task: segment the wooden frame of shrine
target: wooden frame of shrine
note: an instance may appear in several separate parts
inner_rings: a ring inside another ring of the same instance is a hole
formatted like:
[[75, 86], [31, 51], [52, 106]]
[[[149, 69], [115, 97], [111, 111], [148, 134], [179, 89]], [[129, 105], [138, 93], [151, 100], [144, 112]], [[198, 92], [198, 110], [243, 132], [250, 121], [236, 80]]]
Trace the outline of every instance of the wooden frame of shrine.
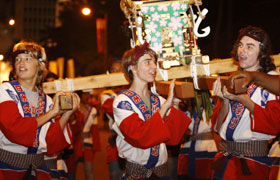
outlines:
[[[45, 93], [49, 94], [54, 93], [58, 91], [73, 91], [89, 89], [109, 87], [124, 85], [130, 84], [125, 77], [124, 73], [113, 73], [111, 74], [107, 74], [95, 75], [70, 79], [57, 80], [52, 82], [47, 82], [43, 83], [43, 89]], [[220, 59], [213, 60], [208, 63], [203, 65], [209, 65], [209, 70], [211, 75], [216, 74], [220, 74], [233, 72], [238, 70], [238, 67], [231, 58], [226, 59]], [[166, 70], [168, 74], [168, 79], [178, 79], [191, 77], [191, 68], [188, 64], [184, 66], [172, 67], [170, 69]], [[198, 84], [201, 89], [212, 89], [212, 84], [216, 77], [206, 76], [205, 68], [202, 66], [196, 66], [197, 72], [197, 76], [199, 77]], [[178, 82], [174, 90], [182, 93], [177, 93], [178, 97], [183, 98], [193, 97], [193, 91], [188, 91], [191, 93], [184, 94], [186, 91], [186, 89], [193, 90], [194, 88], [192, 82]], [[160, 94], [166, 95], [166, 91], [161, 91], [161, 89], [167, 89], [162, 86], [167, 83], [163, 81], [163, 77], [158, 72], [156, 78], [158, 88], [157, 89]], [[280, 66], [280, 55], [272, 55], [272, 57], [276, 66]], [[225, 80], [227, 78], [221, 78]]]

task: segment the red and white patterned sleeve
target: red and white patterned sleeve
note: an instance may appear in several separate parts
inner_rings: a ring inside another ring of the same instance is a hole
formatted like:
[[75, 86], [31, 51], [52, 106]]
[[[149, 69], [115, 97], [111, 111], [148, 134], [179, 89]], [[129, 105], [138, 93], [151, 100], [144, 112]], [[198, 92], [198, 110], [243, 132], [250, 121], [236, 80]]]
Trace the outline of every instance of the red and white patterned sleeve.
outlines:
[[171, 137], [170, 138], [166, 143], [166, 144], [171, 145], [178, 145], [189, 126], [192, 121], [183, 111], [176, 109], [172, 107], [169, 114], [164, 118], [165, 122], [168, 126], [170, 133]]
[[33, 146], [34, 141], [37, 131], [37, 123], [36, 118], [32, 117], [23, 117], [20, 113], [18, 109], [18, 107], [14, 101], [10, 100], [11, 101], [6, 101], [0, 102], [0, 129], [6, 137], [8, 139], [12, 142], [18, 144], [25, 146]]
[[[186, 121], [185, 123], [181, 123], [181, 119], [177, 119], [180, 113], [178, 113], [175, 109], [171, 111], [167, 117], [163, 119], [158, 112], [154, 113], [151, 118], [147, 121], [145, 121], [139, 117], [139, 115], [133, 110], [133, 106], [128, 99], [124, 100], [118, 100], [118, 97], [114, 102], [114, 116], [116, 124], [121, 133], [121, 134], [128, 143], [135, 147], [144, 149], [163, 143], [170, 141], [171, 144], [177, 142], [182, 131], [187, 128], [190, 122]], [[177, 130], [179, 132], [172, 132]], [[178, 128], [182, 125], [183, 127]]]

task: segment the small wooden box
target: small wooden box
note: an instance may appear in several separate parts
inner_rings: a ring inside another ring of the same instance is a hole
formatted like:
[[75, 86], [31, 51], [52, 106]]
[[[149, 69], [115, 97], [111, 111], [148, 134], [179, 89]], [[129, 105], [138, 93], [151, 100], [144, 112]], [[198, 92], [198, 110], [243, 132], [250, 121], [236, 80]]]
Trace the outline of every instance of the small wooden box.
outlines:
[[[246, 87], [244, 88], [241, 86], [244, 84], [245, 80], [245, 78], [237, 78], [239, 79], [234, 79], [234, 85], [233, 89], [229, 88], [231, 87], [227, 87], [229, 91], [230, 92], [234, 94], [240, 94], [245, 93], [247, 92], [247, 88]], [[228, 80], [227, 84], [228, 82], [228, 86], [229, 86], [230, 82]]]
[[[243, 78], [235, 79], [234, 82], [234, 86], [232, 90], [230, 87], [230, 82], [228, 81], [229, 77], [227, 76], [220, 76], [220, 78], [222, 86], [226, 86], [228, 91], [233, 94], [240, 94], [245, 93], [247, 92], [247, 88], [242, 88], [242, 84], [244, 83], [245, 79]], [[199, 77], [198, 80], [199, 88], [203, 90], [212, 90], [213, 88], [213, 84], [216, 80], [219, 77]]]
[[[177, 81], [175, 83], [175, 97], [182, 99], [184, 99], [194, 97], [194, 92], [193, 83], [189, 82], [185, 82]], [[159, 81], [155, 83], [157, 84], [156, 85], [157, 91], [159, 94], [167, 96], [169, 92], [169, 87], [171, 82], [169, 81]]]
[[[194, 87], [192, 82], [175, 81], [175, 96], [178, 98], [183, 99], [190, 98], [194, 97]], [[229, 76], [220, 76], [222, 86], [226, 86], [228, 91], [233, 94], [240, 94], [245, 93], [247, 92], [247, 88], [242, 88], [242, 85], [245, 80], [244, 78], [236, 79], [234, 81], [234, 87], [232, 90], [230, 87], [230, 83], [228, 80]], [[198, 84], [200, 89], [203, 90], [212, 90], [213, 88], [213, 84], [217, 77], [199, 77], [198, 80]], [[167, 96], [169, 91], [170, 81], [157, 81], [156, 84], [157, 92], [162, 95]]]
[[60, 108], [62, 110], [69, 110], [73, 109], [73, 103], [72, 94], [70, 93], [66, 93], [65, 95], [61, 95], [59, 96]]

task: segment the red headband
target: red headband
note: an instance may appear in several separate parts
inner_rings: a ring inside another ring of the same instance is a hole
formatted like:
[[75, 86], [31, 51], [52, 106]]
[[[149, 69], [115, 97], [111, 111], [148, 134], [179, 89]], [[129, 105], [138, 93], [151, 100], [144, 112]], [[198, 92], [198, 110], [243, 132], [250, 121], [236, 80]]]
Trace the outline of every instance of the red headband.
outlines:
[[147, 48], [148, 50], [149, 43], [145, 42], [144, 44], [137, 46], [136, 45], [134, 49], [135, 55], [135, 56], [133, 60], [133, 61], [130, 62], [129, 65], [133, 65], [136, 64], [137, 60], [146, 53]]
[[260, 38], [256, 36], [255, 35], [250, 33], [251, 30], [253, 30], [253, 27], [251, 26], [247, 26], [247, 27], [240, 29], [239, 34], [239, 38], [240, 40], [243, 36], [247, 36], [259, 42], [260, 43], [262, 43]]

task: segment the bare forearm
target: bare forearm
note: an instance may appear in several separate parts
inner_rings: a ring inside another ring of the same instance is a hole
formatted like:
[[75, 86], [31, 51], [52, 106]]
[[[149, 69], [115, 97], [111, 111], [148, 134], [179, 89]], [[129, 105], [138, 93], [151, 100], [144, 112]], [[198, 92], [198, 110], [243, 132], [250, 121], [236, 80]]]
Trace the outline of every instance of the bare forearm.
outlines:
[[216, 126], [216, 128], [215, 128], [218, 133], [223, 123], [223, 121], [227, 114], [228, 114], [229, 108], [228, 106], [229, 100], [225, 99], [226, 100], [222, 100], [222, 104], [220, 109], [219, 112], [217, 119]]
[[263, 87], [273, 93], [277, 95], [279, 95], [279, 80], [278, 75], [269, 75], [264, 73], [258, 72], [252, 72], [253, 80], [256, 84]]
[[64, 129], [67, 123], [70, 118], [71, 114], [70, 112], [67, 112], [63, 114], [60, 119], [60, 123], [61, 129]]
[[254, 108], [255, 104], [249, 97], [247, 100], [243, 100], [239, 103], [243, 104], [252, 114], [254, 112]]
[[169, 108], [167, 105], [163, 104], [163, 105], [160, 110], [159, 113], [162, 118], [164, 118]]
[[52, 110], [50, 111], [49, 111], [46, 113], [37, 117], [36, 119], [37, 121], [37, 126], [38, 128], [42, 126], [51, 119], [55, 117], [56, 116], [56, 112], [55, 114]]

